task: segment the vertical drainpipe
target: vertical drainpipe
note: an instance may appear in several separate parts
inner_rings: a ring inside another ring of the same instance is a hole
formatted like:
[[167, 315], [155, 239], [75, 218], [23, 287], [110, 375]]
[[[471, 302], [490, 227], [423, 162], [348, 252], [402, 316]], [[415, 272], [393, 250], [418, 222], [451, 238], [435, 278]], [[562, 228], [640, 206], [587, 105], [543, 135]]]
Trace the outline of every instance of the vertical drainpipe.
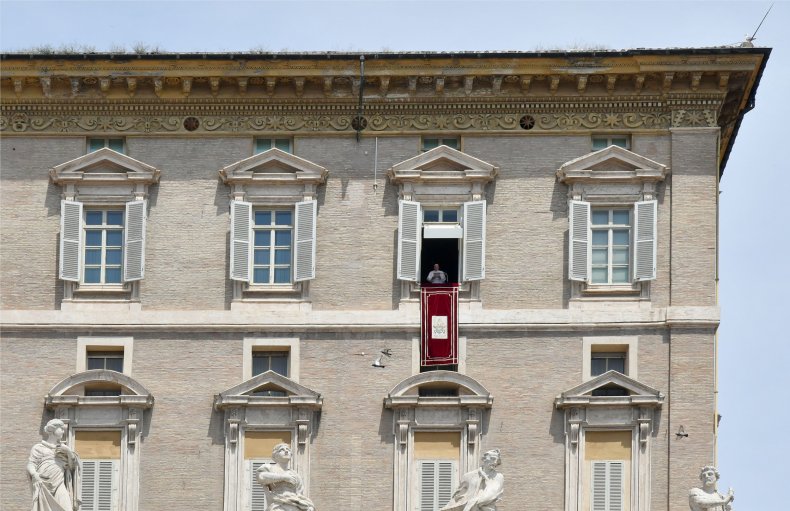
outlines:
[[[715, 250], [714, 284], [715, 296], [715, 305], [719, 306], [719, 271], [720, 249], [720, 207], [721, 151], [721, 130], [718, 131], [716, 149], [717, 147], [716, 190], [716, 227]], [[713, 422], [713, 462], [714, 466], [718, 466], [718, 375], [718, 352], [719, 336], [717, 328], [714, 334], [714, 344], [713, 348], [714, 366], [714, 399]]]

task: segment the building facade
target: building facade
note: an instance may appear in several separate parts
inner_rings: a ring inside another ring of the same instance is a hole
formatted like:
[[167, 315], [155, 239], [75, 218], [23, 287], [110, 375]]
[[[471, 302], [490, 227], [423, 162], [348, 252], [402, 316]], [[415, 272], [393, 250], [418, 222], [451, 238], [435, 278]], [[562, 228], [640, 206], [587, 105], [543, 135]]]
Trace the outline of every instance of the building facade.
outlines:
[[[24, 509], [32, 498], [24, 466], [48, 419], [61, 418], [68, 426], [67, 441], [81, 456], [83, 508], [107, 511], [263, 510], [266, 498], [251, 480], [277, 443], [289, 444], [306, 493], [319, 510], [437, 511], [445, 504], [463, 474], [477, 468], [483, 451], [500, 448], [506, 490], [497, 510], [683, 510], [701, 465], [715, 462], [718, 214], [718, 183], [741, 121], [751, 107], [770, 49], [719, 48], [607, 52], [338, 54], [3, 55], [0, 180], [1, 309], [0, 508]], [[436, 263], [447, 274], [453, 308], [442, 323], [425, 323], [427, 275]], [[432, 326], [450, 350], [437, 359], [426, 337]]]

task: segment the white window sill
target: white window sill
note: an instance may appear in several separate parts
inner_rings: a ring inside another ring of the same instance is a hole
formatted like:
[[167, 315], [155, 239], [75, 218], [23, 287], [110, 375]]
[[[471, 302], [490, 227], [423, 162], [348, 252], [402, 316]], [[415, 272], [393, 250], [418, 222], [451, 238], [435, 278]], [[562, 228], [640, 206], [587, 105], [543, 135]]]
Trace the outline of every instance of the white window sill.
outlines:
[[131, 293], [131, 285], [123, 284], [76, 284], [73, 289], [73, 293], [77, 294], [81, 293], [86, 294], [112, 294]]
[[244, 284], [243, 292], [246, 293], [284, 294], [302, 293], [302, 285], [300, 281], [292, 284]]
[[589, 283], [583, 284], [582, 294], [585, 296], [599, 296], [628, 295], [640, 295], [642, 290], [641, 283], [635, 282], [637, 283], [625, 284], [591, 284]]

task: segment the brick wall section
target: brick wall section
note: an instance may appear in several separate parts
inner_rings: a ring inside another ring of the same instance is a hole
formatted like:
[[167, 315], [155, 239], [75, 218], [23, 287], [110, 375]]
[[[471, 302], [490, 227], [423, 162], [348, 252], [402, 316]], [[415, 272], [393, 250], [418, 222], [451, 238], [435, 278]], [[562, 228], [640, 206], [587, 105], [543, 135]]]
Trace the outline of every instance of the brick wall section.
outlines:
[[54, 166], [81, 156], [85, 151], [85, 137], [34, 138], [30, 137], [8, 137], [3, 139], [3, 146], [0, 152], [0, 167], [2, 171], [2, 184], [0, 188], [0, 202], [3, 206], [0, 221], [0, 244], [3, 248], [0, 264], [0, 307], [7, 309], [37, 309], [52, 310], [60, 307], [63, 285], [58, 279], [58, 263], [61, 189], [49, 182], [49, 170]]
[[[715, 337], [713, 331], [674, 329], [671, 334], [671, 359], [670, 363], [671, 385], [669, 393], [669, 429], [667, 433], [670, 453], [668, 472], [669, 482], [669, 510], [684, 509], [688, 504], [688, 489], [698, 484], [699, 469], [704, 465], [713, 463], [715, 447], [714, 424], [715, 407], [714, 350]], [[678, 440], [675, 434], [682, 424], [689, 436]]]
[[672, 133], [672, 242], [671, 305], [707, 306], [716, 305], [716, 292], [715, 273], [716, 257], [717, 187], [718, 173], [716, 145], [718, 130], [674, 129]]
[[[212, 410], [213, 395], [241, 382], [243, 337], [292, 337], [286, 332], [140, 334], [131, 331], [115, 334], [134, 336], [132, 375], [154, 395], [156, 402], [146, 419], [141, 446], [140, 509], [148, 511], [221, 510], [224, 474], [224, 436], [222, 415]], [[393, 462], [392, 412], [383, 408], [382, 400], [397, 383], [411, 375], [411, 334], [350, 334], [338, 332], [301, 336], [301, 383], [323, 395], [324, 405], [311, 445], [311, 496], [319, 509], [364, 509], [374, 503], [377, 511], [391, 510]], [[507, 489], [500, 510], [517, 511], [519, 502], [531, 501], [545, 511], [561, 509], [564, 501], [564, 440], [563, 415], [552, 406], [556, 395], [582, 382], [582, 333], [560, 332], [542, 333], [506, 332], [487, 335], [468, 335], [467, 371], [494, 395], [494, 408], [483, 417], [481, 450], [501, 448]], [[0, 509], [19, 509], [30, 499], [24, 468], [30, 447], [39, 439], [38, 431], [49, 417], [43, 410], [43, 397], [55, 383], [75, 372], [77, 334], [8, 335], [2, 343], [2, 423]], [[672, 392], [683, 397], [673, 410], [672, 428], [682, 422], [691, 433], [682, 449], [675, 447], [672, 472], [696, 477], [697, 466], [712, 453], [712, 444], [702, 436], [710, 430], [711, 382], [688, 376], [710, 369], [710, 352], [696, 346], [710, 346], [709, 332], [672, 338], [689, 364], [677, 363], [672, 374], [685, 374]], [[600, 335], [639, 335], [639, 380], [667, 392], [668, 337], [657, 332], [622, 329]], [[653, 509], [666, 509], [666, 436], [674, 437], [668, 426], [669, 407], [665, 405], [652, 440]], [[385, 369], [371, 368], [372, 357], [354, 355], [361, 352], [371, 353], [388, 346], [395, 352]], [[685, 479], [672, 483], [678, 493], [672, 503], [681, 502], [689, 485]]]

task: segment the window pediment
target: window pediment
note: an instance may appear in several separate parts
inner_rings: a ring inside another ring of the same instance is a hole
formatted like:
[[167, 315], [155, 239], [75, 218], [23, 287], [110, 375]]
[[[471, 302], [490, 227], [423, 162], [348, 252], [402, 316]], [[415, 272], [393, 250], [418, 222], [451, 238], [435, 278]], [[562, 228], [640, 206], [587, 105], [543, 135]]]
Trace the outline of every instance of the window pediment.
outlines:
[[[390, 391], [384, 401], [385, 408], [425, 406], [473, 406], [489, 408], [493, 405], [493, 397], [481, 384], [469, 376], [451, 371], [438, 370], [417, 374], [402, 381]], [[420, 388], [434, 388], [457, 389], [459, 395], [435, 397], [420, 396]]]
[[[604, 405], [602, 406], [624, 405], [628, 406], [635, 405], [661, 407], [665, 396], [660, 391], [631, 378], [616, 371], [611, 370], [597, 377], [560, 394], [555, 400], [555, 406], [559, 409], [570, 407]], [[614, 387], [626, 390], [628, 396], [596, 396], [592, 394], [596, 390]]]
[[[55, 385], [46, 396], [45, 401], [47, 408], [51, 408], [61, 405], [132, 405], [136, 407], [149, 408], [154, 405], [154, 399], [151, 393], [141, 384], [129, 376], [115, 371], [100, 369], [86, 371], [72, 375]], [[81, 390], [90, 385], [120, 387], [122, 393], [118, 396], [87, 396], [81, 395]]]
[[328, 170], [319, 165], [276, 148], [272, 148], [222, 168], [219, 173], [224, 183], [229, 184], [264, 185], [292, 184], [296, 183], [317, 185], [325, 182]]
[[103, 148], [53, 167], [49, 173], [54, 184], [62, 185], [78, 183], [83, 184], [114, 184], [130, 182], [148, 185], [159, 181], [160, 171], [154, 167], [108, 148]]
[[485, 183], [493, 180], [498, 172], [498, 167], [457, 150], [443, 145], [399, 163], [389, 169], [388, 176], [393, 183], [400, 184], [409, 182], [427, 185], [464, 182], [470, 183], [474, 182]]
[[[322, 407], [323, 399], [320, 394], [271, 370], [258, 375], [215, 396], [214, 407], [218, 410], [240, 406], [291, 406], [308, 407], [318, 409]], [[251, 394], [263, 390], [276, 390], [284, 392], [286, 396], [255, 396]]]
[[639, 183], [663, 181], [669, 172], [669, 167], [623, 148], [613, 145], [606, 148], [583, 156], [567, 162], [560, 167], [556, 174], [559, 181], [568, 185], [579, 183], [601, 184], [606, 183]]

